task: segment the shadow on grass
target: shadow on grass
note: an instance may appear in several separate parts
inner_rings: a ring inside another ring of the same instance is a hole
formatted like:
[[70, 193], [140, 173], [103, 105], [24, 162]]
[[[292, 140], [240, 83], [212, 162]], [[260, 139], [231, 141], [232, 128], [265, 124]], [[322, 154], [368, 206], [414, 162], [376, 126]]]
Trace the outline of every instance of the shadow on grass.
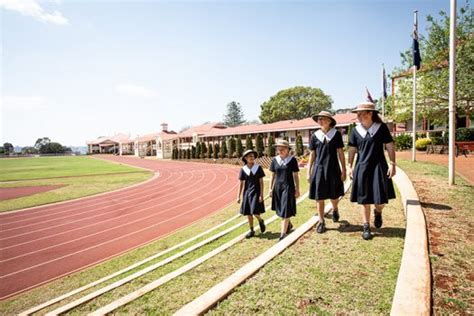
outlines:
[[[383, 237], [394, 238], [404, 238], [406, 232], [406, 228], [394, 227], [383, 227], [379, 229], [375, 228], [376, 227], [371, 227], [372, 233], [377, 236]], [[358, 224], [356, 225], [352, 224], [345, 220], [341, 220], [343, 221], [339, 221], [340, 226], [336, 229], [327, 229], [330, 230], [336, 230], [342, 233], [351, 233], [358, 232], [362, 233], [363, 229], [363, 226]]]
[[430, 208], [436, 210], [447, 211], [452, 210], [452, 208], [451, 206], [442, 204], [425, 202], [421, 202], [420, 205], [424, 208]]
[[278, 239], [280, 236], [280, 232], [274, 232], [266, 231], [265, 233], [256, 235], [257, 238], [272, 240]]

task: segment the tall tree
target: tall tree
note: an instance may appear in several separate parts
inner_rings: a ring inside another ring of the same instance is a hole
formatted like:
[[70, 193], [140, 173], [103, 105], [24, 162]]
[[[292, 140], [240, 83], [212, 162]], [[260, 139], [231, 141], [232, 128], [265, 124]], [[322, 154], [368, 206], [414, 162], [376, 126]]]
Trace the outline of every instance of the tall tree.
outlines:
[[227, 141], [223, 140], [220, 147], [220, 158], [226, 158], [227, 154], [227, 147], [226, 142]]
[[199, 158], [203, 159], [206, 158], [207, 150], [207, 146], [205, 142], [202, 142], [201, 145], [201, 156]]
[[240, 135], [237, 135], [236, 140], [236, 151], [237, 157], [241, 157], [243, 153], [243, 146], [242, 142], [241, 137]]
[[14, 146], [10, 143], [7, 142], [3, 144], [3, 147], [5, 154], [13, 153], [14, 151]]
[[244, 116], [240, 103], [233, 101], [227, 104], [226, 113], [224, 116], [224, 124], [229, 127], [234, 127], [242, 124], [245, 122], [244, 117]]
[[201, 144], [202, 143], [198, 142], [196, 144], [196, 157], [197, 159], [201, 158], [202, 150]]
[[236, 155], [236, 142], [234, 137], [230, 137], [228, 141], [228, 153], [230, 159]]
[[303, 142], [301, 134], [299, 134], [296, 139], [296, 155], [299, 156], [303, 156], [304, 152], [304, 149]]
[[212, 158], [213, 156], [214, 145], [215, 144], [211, 143], [210, 142], [207, 154], [207, 158]]
[[219, 158], [220, 148], [219, 142], [214, 144], [213, 157], [215, 159]]
[[325, 94], [321, 89], [317, 88], [298, 86], [291, 88], [282, 90], [278, 92], [267, 101], [261, 105], [261, 109], [260, 120], [264, 123], [270, 123], [283, 120], [298, 119], [307, 118], [324, 110], [330, 110], [333, 102], [330, 96]]

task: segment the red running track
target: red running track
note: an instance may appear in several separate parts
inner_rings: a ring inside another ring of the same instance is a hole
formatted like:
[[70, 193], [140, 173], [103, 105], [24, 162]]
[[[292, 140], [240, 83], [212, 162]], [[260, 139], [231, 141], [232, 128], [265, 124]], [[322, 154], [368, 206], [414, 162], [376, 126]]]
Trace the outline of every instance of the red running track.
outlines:
[[157, 173], [153, 179], [141, 184], [113, 192], [52, 205], [39, 207], [19, 212], [0, 214], [0, 300], [7, 298], [37, 286], [113, 257], [157, 239], [223, 208], [234, 200], [237, 183], [237, 170], [228, 166], [185, 162], [178, 162], [151, 160], [126, 157], [103, 156], [105, 159], [153, 170]]

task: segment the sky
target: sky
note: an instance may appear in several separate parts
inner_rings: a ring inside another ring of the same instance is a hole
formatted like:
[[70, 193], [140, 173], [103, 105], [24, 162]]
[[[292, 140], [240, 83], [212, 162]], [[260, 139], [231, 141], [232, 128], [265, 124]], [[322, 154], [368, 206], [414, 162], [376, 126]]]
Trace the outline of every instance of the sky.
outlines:
[[135, 136], [160, 131], [160, 123], [167, 122], [170, 129], [178, 131], [185, 126], [222, 120], [227, 102], [236, 101], [241, 104], [246, 120], [258, 119], [261, 104], [282, 89], [300, 85], [320, 88], [333, 98], [333, 109], [351, 107], [365, 99], [365, 86], [375, 98], [381, 95], [381, 66], [383, 62], [388, 73], [400, 65], [400, 52], [410, 47], [414, 8], [419, 10], [419, 33], [425, 34], [427, 14], [436, 16], [440, 10], [449, 11], [449, 0], [399, 1], [206, 1], [72, 1], [0, 0], [1, 67], [0, 143], [8, 142], [21, 146], [32, 146], [38, 137], [48, 137], [70, 147], [85, 145], [86, 140], [121, 132]]

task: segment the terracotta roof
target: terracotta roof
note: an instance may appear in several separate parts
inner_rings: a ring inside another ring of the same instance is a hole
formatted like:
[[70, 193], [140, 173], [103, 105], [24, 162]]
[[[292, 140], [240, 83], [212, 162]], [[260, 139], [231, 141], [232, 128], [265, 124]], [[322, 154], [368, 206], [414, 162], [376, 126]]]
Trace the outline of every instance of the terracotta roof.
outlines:
[[226, 128], [222, 123], [214, 122], [210, 122], [212, 123], [201, 124], [203, 125], [194, 126], [178, 134], [180, 138], [181, 137], [192, 137], [195, 133], [198, 135], [206, 134], [214, 130], [221, 130]]
[[[200, 136], [211, 137], [235, 135], [248, 134], [262, 133], [293, 130], [314, 129], [318, 128], [319, 126], [311, 117], [299, 120], [288, 120], [265, 124], [260, 124], [242, 125], [240, 126], [222, 129], [214, 129]], [[357, 121], [357, 115], [353, 113], [342, 113], [333, 115], [337, 122], [337, 126], [345, 126]]]
[[177, 137], [177, 136], [176, 132], [172, 131], [165, 132], [163, 131], [161, 132], [157, 132], [148, 134], [135, 138], [135, 141], [140, 142], [148, 142], [154, 140], [155, 140], [159, 137], [157, 136], [161, 136], [162, 139], [169, 139]]
[[108, 141], [109, 142], [120, 143], [124, 143], [133, 142], [127, 134], [120, 133], [110, 137], [108, 136], [101, 136], [94, 140], [88, 141], [85, 143], [95, 145], [103, 143]]

